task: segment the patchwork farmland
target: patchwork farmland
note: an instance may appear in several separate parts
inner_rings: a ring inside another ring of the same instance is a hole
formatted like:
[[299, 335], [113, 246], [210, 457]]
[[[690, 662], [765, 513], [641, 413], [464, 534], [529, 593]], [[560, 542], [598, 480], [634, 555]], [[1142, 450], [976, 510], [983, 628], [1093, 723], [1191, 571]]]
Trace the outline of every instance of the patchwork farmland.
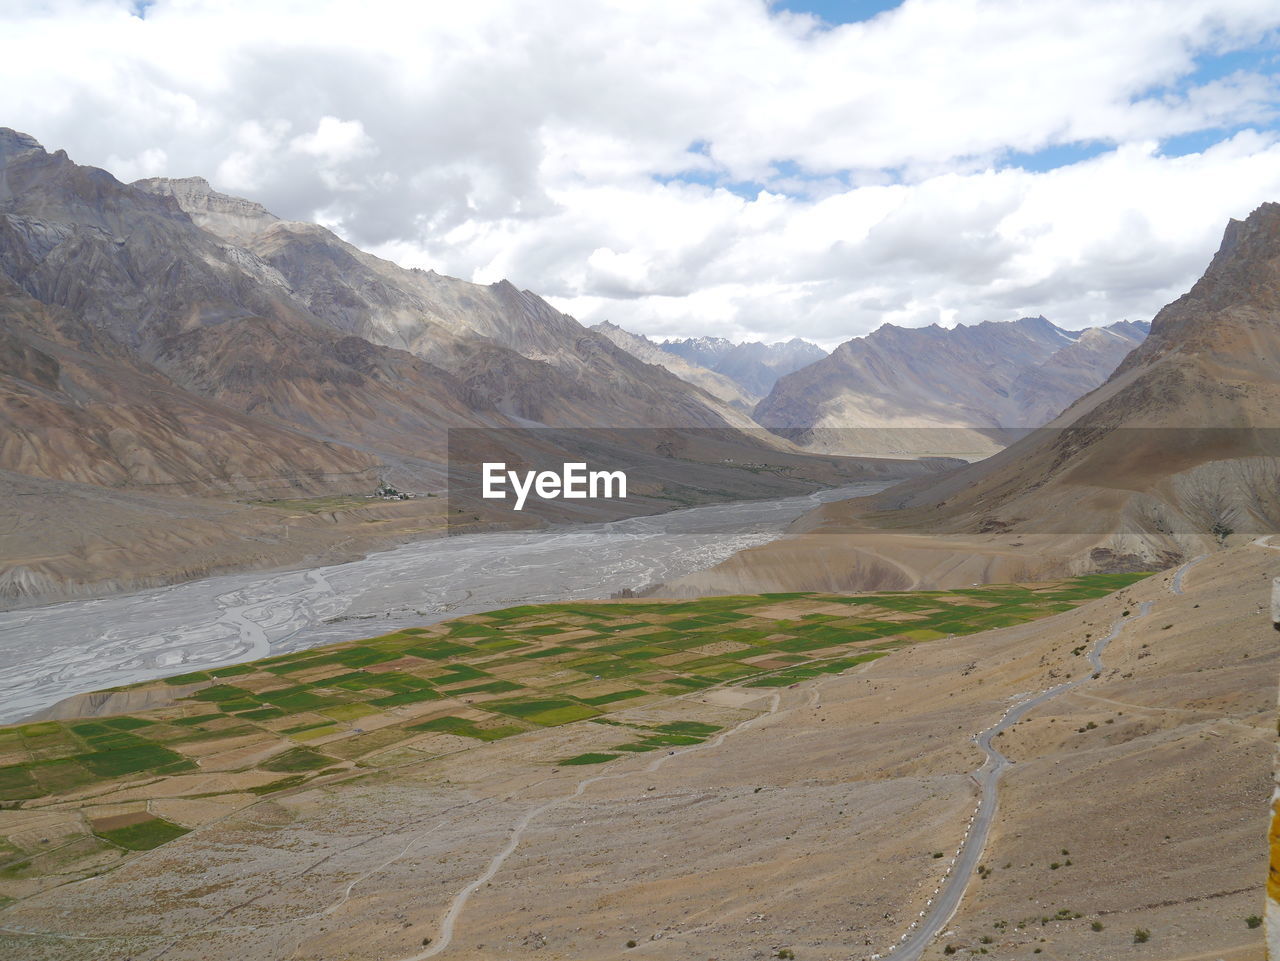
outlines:
[[[365, 640], [136, 685], [167, 704], [134, 715], [21, 724], [0, 729], [0, 904], [103, 869], [267, 796], [318, 782], [429, 765], [432, 759], [540, 729], [591, 722], [590, 749], [548, 755], [547, 767], [608, 764], [620, 758], [702, 742], [722, 729], [691, 695], [721, 687], [777, 688], [856, 667], [902, 647], [1012, 625], [1054, 614], [1127, 586], [1146, 575], [1110, 573], [1040, 584], [987, 586], [963, 590], [839, 596], [797, 593], [666, 601], [581, 602], [515, 607]], [[647, 716], [638, 709], [676, 700], [689, 709], [678, 717]]]

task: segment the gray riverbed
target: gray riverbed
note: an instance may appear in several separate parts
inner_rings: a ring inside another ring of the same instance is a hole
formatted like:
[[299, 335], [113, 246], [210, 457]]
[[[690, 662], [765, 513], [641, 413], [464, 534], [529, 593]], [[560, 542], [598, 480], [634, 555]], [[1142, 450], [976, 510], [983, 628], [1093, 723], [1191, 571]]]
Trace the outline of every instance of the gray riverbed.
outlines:
[[819, 503], [872, 493], [889, 485], [871, 482], [784, 499], [720, 504], [600, 524], [510, 533], [479, 534], [417, 542], [340, 565], [296, 571], [226, 575], [132, 594], [0, 613], [0, 723], [21, 719], [70, 695], [264, 657], [523, 603], [606, 598], [620, 590], [673, 579], [715, 564], [739, 550], [778, 538], [792, 520]]

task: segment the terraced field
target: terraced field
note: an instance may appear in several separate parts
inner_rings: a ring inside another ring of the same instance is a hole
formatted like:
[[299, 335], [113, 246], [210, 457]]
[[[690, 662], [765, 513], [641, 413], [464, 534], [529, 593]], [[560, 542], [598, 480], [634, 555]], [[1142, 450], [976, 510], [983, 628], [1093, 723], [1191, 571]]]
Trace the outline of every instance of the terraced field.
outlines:
[[109, 867], [134, 851], [149, 849], [270, 794], [314, 781], [425, 763], [433, 758], [531, 730], [586, 721], [617, 728], [616, 742], [605, 749], [544, 759], [548, 765], [602, 765], [622, 756], [700, 742], [721, 729], [693, 719], [647, 724], [619, 715], [622, 710], [717, 686], [780, 687], [826, 673], [838, 673], [907, 645], [1011, 625], [1053, 614], [1126, 586], [1145, 574], [1094, 575], [1045, 584], [988, 586], [965, 590], [840, 596], [804, 593], [709, 598], [682, 602], [649, 601], [585, 602], [516, 607], [365, 640], [139, 685], [169, 692], [169, 704], [136, 715], [23, 724], [0, 729], [0, 902]]

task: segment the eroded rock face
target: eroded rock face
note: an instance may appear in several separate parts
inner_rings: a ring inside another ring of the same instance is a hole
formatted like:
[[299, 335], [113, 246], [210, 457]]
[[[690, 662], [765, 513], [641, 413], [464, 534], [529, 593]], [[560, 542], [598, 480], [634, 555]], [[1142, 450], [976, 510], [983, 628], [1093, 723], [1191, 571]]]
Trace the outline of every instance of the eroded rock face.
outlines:
[[196, 176], [187, 178], [148, 178], [134, 182], [133, 186], [155, 195], [172, 197], [180, 209], [187, 213], [195, 224], [234, 243], [242, 243], [280, 220], [259, 203], [216, 192], [204, 178]]

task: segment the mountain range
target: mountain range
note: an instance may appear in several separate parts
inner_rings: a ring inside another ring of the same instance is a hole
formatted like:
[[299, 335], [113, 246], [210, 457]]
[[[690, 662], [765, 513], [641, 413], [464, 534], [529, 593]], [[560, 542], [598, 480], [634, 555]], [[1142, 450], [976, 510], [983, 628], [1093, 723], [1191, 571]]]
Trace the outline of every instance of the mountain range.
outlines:
[[766, 396], [779, 378], [822, 359], [828, 353], [814, 344], [798, 338], [771, 344], [756, 342], [736, 343], [725, 338], [705, 336], [680, 340], [668, 340], [658, 345], [661, 350], [730, 378], [749, 394], [756, 397]]
[[[875, 501], [826, 507], [804, 523], [830, 533], [833, 525], [1023, 540], [1003, 547], [966, 547], [964, 562], [887, 578], [912, 582], [1165, 562], [1210, 539], [1276, 519], [1268, 417], [1274, 412], [1279, 208], [1269, 203], [1230, 227], [1204, 279], [1152, 321], [1067, 332], [1042, 317], [948, 329], [883, 327], [829, 354], [801, 340], [767, 346], [704, 337], [660, 345], [605, 322], [592, 330], [510, 282], [480, 285], [376, 258], [317, 225], [280, 219], [257, 203], [220, 193], [199, 177], [123, 182], [4, 128], [0, 142], [0, 498], [21, 520], [4, 534], [0, 594], [10, 603], [132, 587], [249, 566], [341, 559], [375, 547], [455, 528], [441, 497], [389, 504], [366, 496], [382, 482], [428, 495], [446, 490], [449, 430], [554, 429], [516, 445], [528, 459], [579, 447], [642, 468], [651, 481], [633, 510], [656, 510], [715, 499], [786, 495], [848, 480], [916, 478]], [[884, 458], [884, 454], [991, 453], [1016, 440], [1012, 448], [940, 479], [940, 463]], [[776, 434], [761, 432], [747, 410], [769, 377], [776, 377], [754, 416]], [[483, 530], [494, 520], [469, 504], [461, 520]], [[1041, 534], [1057, 538], [1032, 561], [1024, 551]]]
[[1039, 316], [1007, 322], [986, 322], [972, 326], [905, 328], [887, 323], [868, 335], [852, 338], [830, 354], [798, 338], [780, 344], [734, 343], [724, 338], [704, 337], [658, 343], [606, 321], [591, 328], [640, 360], [662, 367], [752, 417], [758, 424], [806, 449], [824, 453], [916, 456], [945, 453], [975, 460], [1001, 450], [1029, 428], [1046, 424], [1078, 398], [1102, 383], [1151, 328], [1148, 322], [1124, 321], [1078, 331], [1066, 330]]
[[943, 482], [887, 494], [882, 503], [898, 511], [931, 511], [940, 522], [958, 529], [1106, 534], [1114, 554], [1122, 551], [1137, 563], [1165, 563], [1204, 547], [1208, 541], [1275, 531], [1280, 524], [1280, 379], [1280, 204], [1266, 202], [1242, 221], [1231, 220], [1210, 266], [1189, 292], [1162, 309], [1152, 321], [1150, 336], [1125, 359], [1101, 387], [1083, 396], [1043, 430], [1034, 432], [987, 461], [952, 473]]
[[770, 390], [779, 378], [826, 356], [826, 352], [816, 345], [798, 338], [772, 344], [757, 342], [736, 342], [720, 337], [704, 337], [656, 342], [644, 335], [634, 334], [608, 320], [590, 328], [607, 337], [619, 347], [647, 363], [660, 366], [748, 414]]
[[1148, 323], [1125, 321], [1081, 331], [1066, 331], [1041, 316], [1009, 322], [987, 322], [971, 326], [907, 328], [886, 324], [870, 334], [844, 342], [831, 355], [781, 378], [753, 411], [758, 423], [807, 446], [835, 451], [948, 451], [987, 455], [1007, 444], [1011, 434], [998, 429], [1037, 427], [1049, 422], [1079, 397], [1101, 384], [1149, 331]]

